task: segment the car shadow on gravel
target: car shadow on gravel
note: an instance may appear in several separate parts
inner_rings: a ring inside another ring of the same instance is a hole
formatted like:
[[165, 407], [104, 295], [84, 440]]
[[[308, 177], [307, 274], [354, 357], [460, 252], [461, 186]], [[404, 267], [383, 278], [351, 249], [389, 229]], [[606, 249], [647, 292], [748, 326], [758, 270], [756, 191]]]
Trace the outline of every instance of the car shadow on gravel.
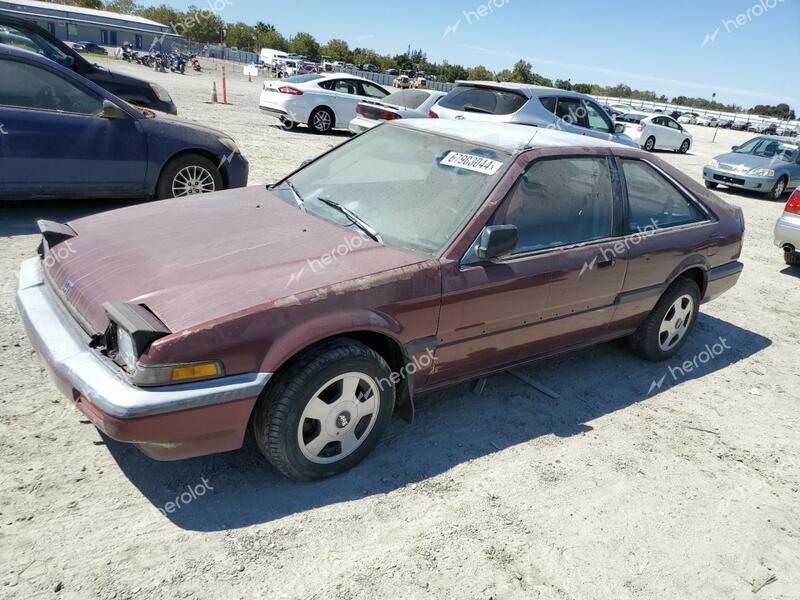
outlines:
[[0, 201], [0, 237], [7, 237], [38, 234], [37, 220], [42, 219], [60, 222], [65, 222], [89, 215], [140, 203], [147, 200], [75, 200], [35, 201]]
[[[638, 359], [626, 350], [623, 342], [614, 342], [535, 363], [519, 370], [560, 394], [560, 400], [551, 399], [506, 372], [490, 377], [482, 394], [478, 394], [471, 384], [461, 384], [417, 399], [417, 418], [413, 426], [395, 418], [378, 447], [360, 466], [337, 477], [312, 483], [294, 483], [283, 478], [263, 460], [250, 439], [240, 451], [178, 462], [160, 463], [148, 459], [133, 447], [105, 438], [109, 451], [127, 477], [164, 517], [182, 529], [197, 531], [219, 531], [268, 522], [312, 509], [386, 493], [415, 484], [414, 493], [442, 493], [459, 488], [456, 481], [446, 478], [431, 479], [453, 468], [543, 436], [554, 435], [565, 440], [604, 425], [590, 423], [602, 416], [650, 400], [664, 391], [714, 373], [762, 351], [772, 343], [768, 338], [713, 317], [701, 314], [695, 333], [674, 360], [655, 364]], [[720, 403], [743, 391], [723, 388], [724, 377], [718, 377]]]

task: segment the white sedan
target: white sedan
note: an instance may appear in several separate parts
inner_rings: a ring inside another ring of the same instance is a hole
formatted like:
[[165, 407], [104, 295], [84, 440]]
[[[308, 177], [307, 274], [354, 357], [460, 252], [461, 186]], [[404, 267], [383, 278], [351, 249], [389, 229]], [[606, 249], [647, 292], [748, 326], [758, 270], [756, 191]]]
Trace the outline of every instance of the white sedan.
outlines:
[[672, 150], [685, 154], [690, 149], [694, 137], [675, 120], [665, 115], [642, 115], [637, 123], [626, 123], [626, 129], [625, 133], [647, 151], [659, 150]]
[[284, 126], [288, 128], [301, 124], [307, 124], [310, 129], [318, 133], [327, 133], [334, 129], [347, 129], [350, 122], [356, 115], [356, 107], [359, 102], [366, 100], [379, 100], [389, 95], [388, 91], [371, 81], [360, 77], [338, 73], [300, 75], [279, 80], [269, 80], [265, 82], [260, 99], [260, 109], [265, 112], [280, 119]]
[[356, 108], [357, 115], [350, 123], [349, 128], [351, 132], [358, 134], [370, 129], [384, 121], [405, 118], [428, 118], [432, 116], [431, 110], [441, 98], [445, 96], [444, 92], [422, 89], [404, 89], [396, 92], [379, 101], [368, 100], [358, 104]]

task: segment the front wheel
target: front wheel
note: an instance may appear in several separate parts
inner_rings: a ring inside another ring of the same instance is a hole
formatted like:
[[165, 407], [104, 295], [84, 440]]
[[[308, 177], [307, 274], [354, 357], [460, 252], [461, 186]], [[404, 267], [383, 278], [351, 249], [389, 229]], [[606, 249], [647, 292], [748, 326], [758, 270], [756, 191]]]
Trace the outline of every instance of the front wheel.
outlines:
[[776, 183], [770, 192], [767, 193], [767, 197], [772, 200], [776, 201], [780, 199], [784, 193], [786, 189], [787, 185], [787, 180], [785, 177], [781, 177]]
[[254, 437], [263, 455], [285, 476], [296, 481], [308, 481], [338, 474], [356, 465], [374, 448], [391, 419], [395, 401], [395, 387], [391, 380], [391, 370], [382, 357], [367, 346], [351, 340], [341, 339], [306, 351], [291, 363], [266, 389], [255, 410], [253, 420]]
[[650, 314], [629, 339], [631, 349], [641, 357], [651, 361], [664, 361], [674, 356], [686, 341], [696, 322], [699, 311], [700, 291], [696, 283], [688, 278], [680, 278], [669, 287]]
[[223, 182], [221, 174], [216, 165], [208, 159], [200, 155], [190, 153], [179, 156], [168, 163], [162, 171], [157, 188], [157, 199], [165, 199], [181, 197], [218, 191], [223, 189]]
[[690, 147], [690, 142], [688, 139], [684, 140], [679, 149], [679, 153], [683, 154], [687, 153]]
[[646, 151], [651, 152], [654, 150], [656, 141], [654, 137], [650, 136], [651, 137], [648, 137], [643, 147]]

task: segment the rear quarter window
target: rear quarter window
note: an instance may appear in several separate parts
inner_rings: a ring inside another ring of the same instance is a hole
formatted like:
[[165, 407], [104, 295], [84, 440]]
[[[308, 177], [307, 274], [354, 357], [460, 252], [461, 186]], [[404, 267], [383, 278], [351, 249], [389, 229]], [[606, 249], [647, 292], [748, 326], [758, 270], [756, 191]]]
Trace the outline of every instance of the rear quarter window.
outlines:
[[523, 94], [512, 91], [489, 88], [469, 86], [457, 86], [439, 102], [440, 106], [454, 110], [469, 112], [477, 112], [496, 115], [504, 115], [516, 113], [529, 100]]

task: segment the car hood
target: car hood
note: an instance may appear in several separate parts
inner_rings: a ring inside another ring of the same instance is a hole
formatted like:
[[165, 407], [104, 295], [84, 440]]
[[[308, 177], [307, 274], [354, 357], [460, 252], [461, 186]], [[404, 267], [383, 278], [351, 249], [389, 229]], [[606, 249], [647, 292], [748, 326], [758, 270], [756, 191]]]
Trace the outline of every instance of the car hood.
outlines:
[[730, 168], [731, 170], [745, 172], [755, 168], [774, 168], [778, 164], [775, 159], [740, 153], [731, 152], [724, 154], [715, 157], [721, 168]]
[[90, 216], [69, 223], [77, 235], [52, 251], [47, 267], [52, 285], [95, 332], [103, 331], [108, 323], [102, 306], [106, 301], [145, 304], [173, 333], [257, 307], [268, 308], [296, 298], [298, 294], [429, 260], [416, 254], [389, 248], [359, 235], [355, 229], [340, 227], [288, 204], [263, 187], [259, 186], [195, 197], [144, 204]]
[[147, 121], [158, 123], [169, 123], [173, 125], [177, 125], [212, 136], [216, 139], [221, 138], [230, 138], [230, 136], [224, 132], [184, 118], [157, 111], [149, 111], [155, 116]]

